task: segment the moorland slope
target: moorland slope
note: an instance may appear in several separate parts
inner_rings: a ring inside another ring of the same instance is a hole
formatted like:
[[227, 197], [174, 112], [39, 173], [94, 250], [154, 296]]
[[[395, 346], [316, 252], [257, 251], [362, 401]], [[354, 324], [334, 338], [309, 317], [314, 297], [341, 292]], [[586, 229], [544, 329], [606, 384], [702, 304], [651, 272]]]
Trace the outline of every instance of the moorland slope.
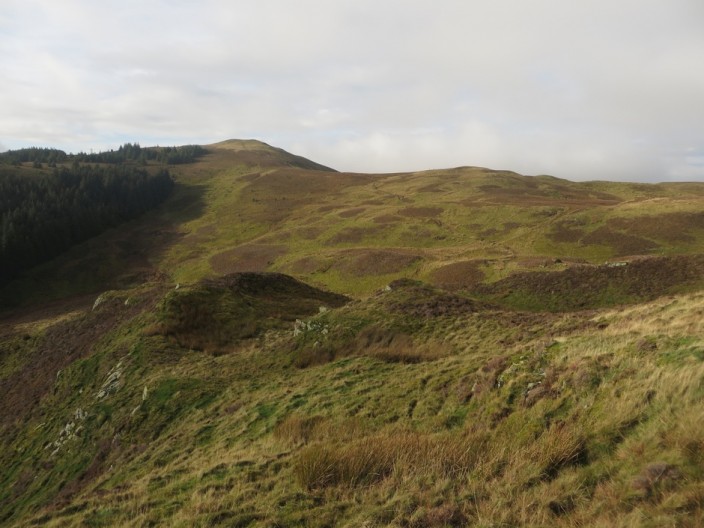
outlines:
[[233, 140], [207, 146], [207, 153], [191, 163], [170, 167], [175, 189], [160, 207], [80, 244], [0, 289], [4, 309], [0, 321], [0, 523], [16, 526], [692, 526], [704, 524], [704, 317], [704, 184], [583, 183], [474, 167], [382, 175], [343, 173], [256, 141]]

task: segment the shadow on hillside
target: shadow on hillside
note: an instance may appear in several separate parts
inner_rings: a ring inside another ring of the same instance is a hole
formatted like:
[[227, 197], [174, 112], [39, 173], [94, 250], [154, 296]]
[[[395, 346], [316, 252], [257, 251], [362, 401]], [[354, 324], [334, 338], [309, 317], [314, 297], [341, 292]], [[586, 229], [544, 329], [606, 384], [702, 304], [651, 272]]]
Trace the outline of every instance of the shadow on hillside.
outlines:
[[157, 282], [167, 280], [167, 275], [155, 265], [175, 242], [183, 237], [179, 225], [201, 217], [205, 209], [205, 187], [177, 183], [169, 198], [158, 207], [140, 217], [108, 230], [95, 237], [74, 246], [60, 256], [27, 271], [15, 280], [0, 288], [0, 321], [8, 317], [9, 311], [24, 307], [29, 308], [60, 300], [74, 304], [77, 298], [111, 289], [125, 288], [147, 282]]
[[702, 290], [704, 273], [704, 254], [637, 258], [599, 266], [581, 265], [558, 271], [521, 272], [489, 284], [478, 284], [469, 291], [486, 300], [514, 310], [565, 312], [594, 309], [652, 301], [661, 296]]

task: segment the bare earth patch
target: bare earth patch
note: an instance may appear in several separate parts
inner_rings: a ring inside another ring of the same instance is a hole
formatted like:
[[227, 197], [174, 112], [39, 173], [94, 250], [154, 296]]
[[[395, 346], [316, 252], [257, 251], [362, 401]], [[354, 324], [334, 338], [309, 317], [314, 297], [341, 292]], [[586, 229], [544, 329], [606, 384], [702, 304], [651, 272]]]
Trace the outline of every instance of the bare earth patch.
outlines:
[[318, 227], [309, 226], [301, 228], [295, 230], [295, 234], [301, 238], [305, 240], [313, 240], [319, 237], [325, 230], [324, 228]]
[[399, 272], [421, 259], [420, 255], [404, 250], [359, 249], [339, 252], [339, 258], [333, 268], [355, 276], [380, 275], [395, 273]]
[[241, 246], [218, 254], [210, 258], [210, 263], [211, 267], [216, 273], [225, 274], [248, 271], [264, 271], [269, 268], [278, 257], [285, 255], [288, 251], [287, 246], [278, 245], [250, 244]]
[[324, 259], [312, 256], [308, 256], [295, 261], [285, 266], [285, 269], [291, 273], [308, 275], [317, 272], [326, 271], [330, 266], [329, 262]]
[[645, 216], [633, 218], [616, 218], [609, 220], [608, 225], [616, 229], [624, 230], [632, 234], [644, 237], [679, 242], [694, 242], [694, 237], [689, 233], [697, 229], [704, 229], [704, 213], [669, 213], [656, 216]]
[[479, 268], [483, 261], [471, 260], [469, 261], [462, 261], [443, 266], [435, 270], [431, 275], [430, 280], [435, 285], [447, 289], [453, 290], [473, 287], [483, 281], [485, 277], [484, 273]]
[[589, 244], [603, 245], [612, 247], [616, 256], [620, 256], [646, 253], [658, 247], [657, 244], [649, 240], [633, 235], [612, 230], [606, 227], [601, 227], [581, 239], [582, 243]]
[[401, 219], [400, 217], [393, 215], [388, 214], [384, 215], [378, 216], [373, 219], [374, 222], [380, 224], [385, 224], [396, 223], [400, 221]]

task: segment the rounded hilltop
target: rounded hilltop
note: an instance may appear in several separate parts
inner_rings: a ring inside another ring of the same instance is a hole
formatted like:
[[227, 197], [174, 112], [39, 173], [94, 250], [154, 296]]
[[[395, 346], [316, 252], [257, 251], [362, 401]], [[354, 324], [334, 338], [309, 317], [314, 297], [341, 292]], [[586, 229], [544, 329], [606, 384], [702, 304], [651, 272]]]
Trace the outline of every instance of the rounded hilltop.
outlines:
[[229, 139], [204, 146], [210, 149], [224, 149], [237, 151], [248, 150], [270, 150], [274, 151], [279, 150], [264, 142], [254, 139]]
[[325, 166], [303, 157], [288, 152], [280, 148], [274, 147], [261, 141], [253, 139], [230, 139], [204, 146], [205, 148], [212, 151], [228, 151], [237, 153], [237, 156], [244, 162], [251, 165], [258, 165], [264, 167], [291, 167], [312, 170], [317, 170], [331, 172], [337, 172], [335, 169]]

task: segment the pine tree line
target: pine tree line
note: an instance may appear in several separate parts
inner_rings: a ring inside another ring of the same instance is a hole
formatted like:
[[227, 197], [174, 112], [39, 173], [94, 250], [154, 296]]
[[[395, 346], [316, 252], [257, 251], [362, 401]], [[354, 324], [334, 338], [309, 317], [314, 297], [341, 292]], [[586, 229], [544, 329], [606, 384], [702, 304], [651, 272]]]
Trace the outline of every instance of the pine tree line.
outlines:
[[32, 147], [15, 150], [10, 150], [0, 154], [0, 162], [7, 164], [17, 165], [26, 162], [53, 164], [65, 162], [69, 160], [69, 156], [64, 151], [51, 148], [45, 148]]
[[115, 150], [87, 154], [83, 152], [76, 154], [69, 154], [59, 149], [33, 147], [13, 150], [0, 154], [0, 162], [15, 165], [23, 163], [46, 164], [53, 167], [58, 163], [74, 162], [120, 164], [127, 162], [132, 162], [145, 164], [150, 161], [166, 164], [178, 164], [191, 163], [208, 151], [199, 145], [191, 145], [168, 147], [153, 147], [143, 148], [137, 143], [126, 143]]
[[172, 190], [174, 182], [166, 169], [153, 173], [134, 165], [79, 166], [76, 162], [72, 168], [55, 168], [52, 174], [21, 175], [19, 171], [8, 168], [0, 170], [0, 283], [5, 283], [20, 272], [56, 256], [70, 247], [120, 223], [136, 217], [162, 202]]

